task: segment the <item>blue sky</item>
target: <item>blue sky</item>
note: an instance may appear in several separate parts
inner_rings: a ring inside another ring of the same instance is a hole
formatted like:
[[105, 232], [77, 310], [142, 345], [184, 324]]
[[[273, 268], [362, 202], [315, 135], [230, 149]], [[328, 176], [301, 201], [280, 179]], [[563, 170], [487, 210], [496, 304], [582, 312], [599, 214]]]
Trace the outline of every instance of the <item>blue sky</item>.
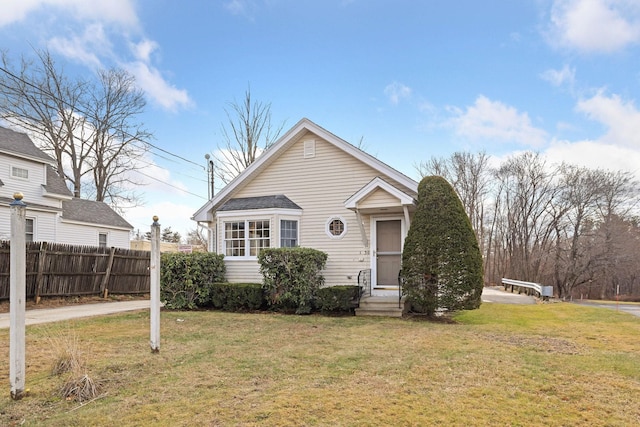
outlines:
[[126, 219], [142, 231], [147, 231], [153, 215], [159, 215], [162, 226], [184, 234], [196, 225], [188, 219], [206, 200], [207, 190], [204, 154], [213, 152], [222, 141], [220, 129], [226, 118], [224, 109], [229, 101], [241, 101], [249, 84], [253, 99], [270, 103], [275, 123], [285, 122], [285, 131], [304, 116], [349, 142], [357, 143], [362, 137], [367, 151], [416, 180], [415, 162], [435, 156], [447, 156], [456, 151], [485, 151], [497, 161], [525, 149], [543, 152], [551, 162], [566, 161], [587, 166], [638, 171], [640, 149], [640, 2], [636, 0], [393, 0], [219, 0], [114, 0], [94, 2], [83, 0], [4, 0], [0, 14], [0, 47], [14, 57], [33, 54], [33, 48], [48, 48], [69, 73], [88, 76], [100, 67], [120, 66], [134, 74], [149, 103], [142, 121], [155, 134], [154, 145], [194, 163], [152, 149], [146, 174], [156, 177], [142, 188], [146, 205], [125, 212]]

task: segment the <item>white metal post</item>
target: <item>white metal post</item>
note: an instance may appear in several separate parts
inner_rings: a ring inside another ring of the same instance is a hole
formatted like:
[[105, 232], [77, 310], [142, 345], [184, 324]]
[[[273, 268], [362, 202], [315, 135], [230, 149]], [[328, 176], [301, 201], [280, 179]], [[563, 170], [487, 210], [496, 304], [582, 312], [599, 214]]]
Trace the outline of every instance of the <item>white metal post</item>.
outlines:
[[158, 217], [154, 215], [151, 227], [151, 246], [150, 269], [150, 341], [151, 351], [156, 354], [160, 349], [160, 225], [158, 222]]
[[22, 201], [23, 195], [19, 193], [14, 193], [14, 201], [10, 203], [11, 228], [10, 233], [10, 390], [12, 399], [17, 400], [24, 396], [25, 388], [25, 328], [26, 270], [26, 250], [25, 246], [26, 234], [26, 204]]

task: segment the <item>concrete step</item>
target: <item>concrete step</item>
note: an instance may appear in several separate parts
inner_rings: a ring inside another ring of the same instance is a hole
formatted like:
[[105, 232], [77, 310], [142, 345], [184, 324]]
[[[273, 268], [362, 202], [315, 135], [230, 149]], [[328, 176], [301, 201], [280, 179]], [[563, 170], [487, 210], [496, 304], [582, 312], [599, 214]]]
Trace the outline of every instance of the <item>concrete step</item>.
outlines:
[[398, 307], [398, 301], [397, 297], [382, 297], [374, 296], [372, 297], [365, 297], [361, 299], [359, 307], [355, 309], [356, 316], [373, 316], [396, 317], [402, 317], [404, 313], [404, 301]]

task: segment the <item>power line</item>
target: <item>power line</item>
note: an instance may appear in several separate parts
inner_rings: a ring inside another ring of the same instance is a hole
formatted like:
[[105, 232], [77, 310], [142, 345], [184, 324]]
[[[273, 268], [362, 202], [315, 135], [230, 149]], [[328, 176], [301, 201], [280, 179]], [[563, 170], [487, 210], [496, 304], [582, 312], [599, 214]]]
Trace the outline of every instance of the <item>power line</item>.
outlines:
[[201, 195], [197, 194], [173, 185], [154, 177], [144, 173], [138, 170], [133, 171], [137, 173], [161, 183], [183, 192], [197, 197], [202, 199], [207, 200], [206, 198]]
[[[67, 101], [58, 97], [52, 93], [42, 88], [41, 88], [6, 69], [0, 65], [0, 71], [1, 71], [15, 79], [45, 94], [53, 99], [66, 105], [72, 108], [76, 111], [85, 115], [86, 116], [91, 116], [87, 112], [72, 105]], [[155, 149], [186, 162], [197, 166], [206, 171], [206, 167], [201, 164], [195, 162], [157, 146], [145, 140], [145, 144]], [[136, 137], [123, 130], [123, 134], [136, 140]]]

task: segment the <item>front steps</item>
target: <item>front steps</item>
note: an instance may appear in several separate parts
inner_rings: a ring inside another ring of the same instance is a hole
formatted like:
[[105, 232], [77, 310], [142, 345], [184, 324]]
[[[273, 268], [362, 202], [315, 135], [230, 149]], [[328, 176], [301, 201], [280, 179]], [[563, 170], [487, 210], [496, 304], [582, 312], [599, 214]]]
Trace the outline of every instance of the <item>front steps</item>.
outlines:
[[396, 317], [402, 317], [404, 312], [404, 297], [399, 307], [397, 296], [369, 296], [361, 298], [359, 307], [355, 309], [356, 316], [373, 316]]

